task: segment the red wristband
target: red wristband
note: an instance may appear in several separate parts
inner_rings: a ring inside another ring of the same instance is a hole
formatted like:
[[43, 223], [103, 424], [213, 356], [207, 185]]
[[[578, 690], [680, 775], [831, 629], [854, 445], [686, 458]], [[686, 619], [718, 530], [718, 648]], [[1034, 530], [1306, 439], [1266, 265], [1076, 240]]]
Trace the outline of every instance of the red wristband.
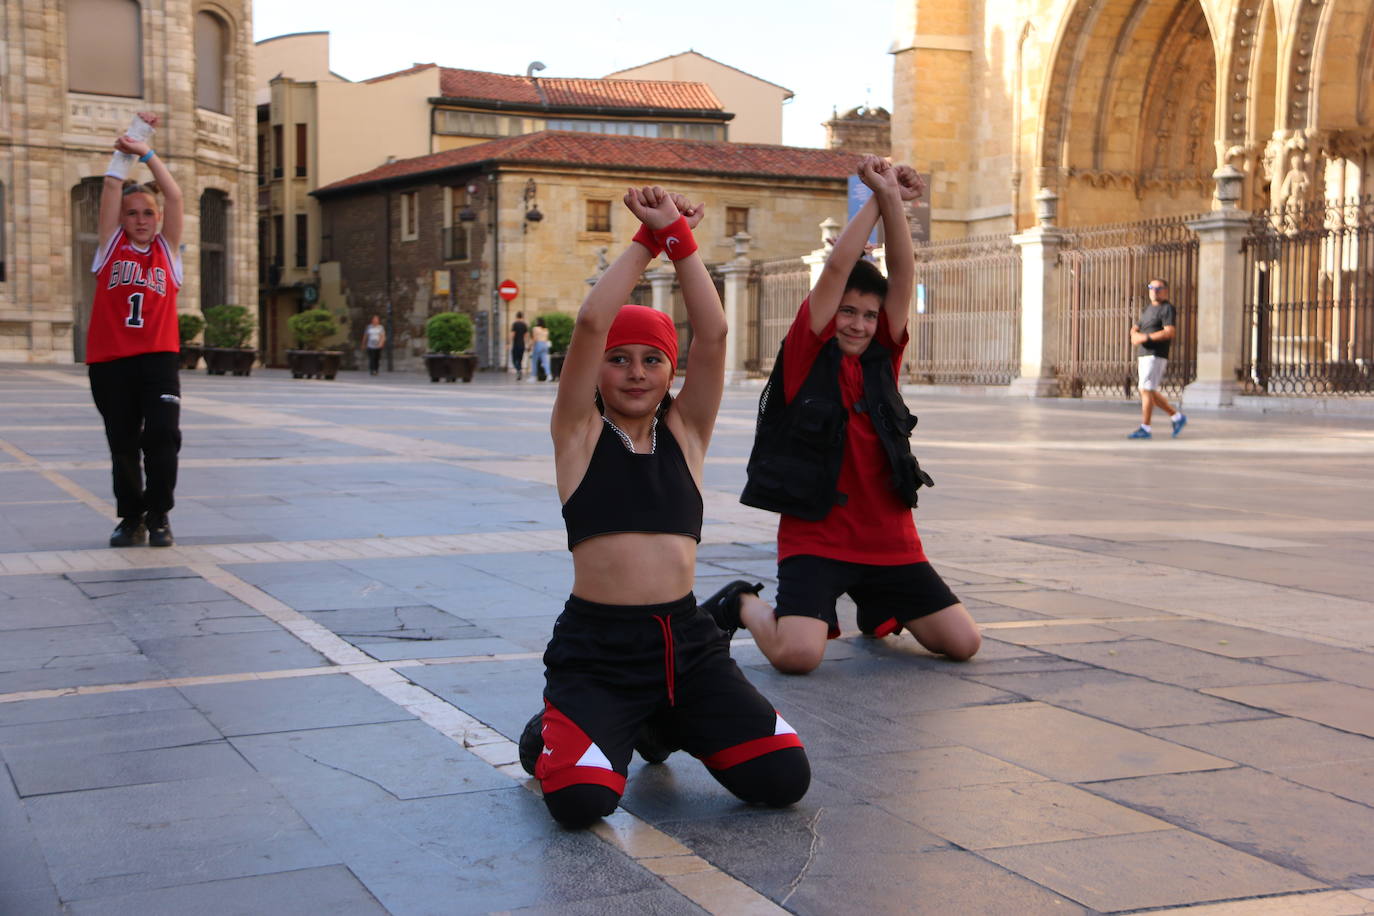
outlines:
[[686, 217], [680, 216], [678, 220], [666, 227], [653, 231], [653, 238], [667, 254], [670, 260], [675, 261], [685, 258], [696, 252], [698, 247], [695, 241]]
[[641, 223], [640, 227], [633, 237], [632, 241], [643, 245], [650, 253], [651, 257], [656, 258], [662, 253], [662, 247], [656, 240], [652, 231], [647, 225]]

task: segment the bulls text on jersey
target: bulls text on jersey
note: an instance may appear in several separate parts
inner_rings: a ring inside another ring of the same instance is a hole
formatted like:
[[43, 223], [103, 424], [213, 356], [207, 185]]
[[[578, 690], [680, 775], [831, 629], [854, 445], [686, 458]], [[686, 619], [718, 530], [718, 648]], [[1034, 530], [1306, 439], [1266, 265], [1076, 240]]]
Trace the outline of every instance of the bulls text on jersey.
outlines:
[[166, 270], [160, 267], [153, 268], [147, 273], [139, 262], [131, 260], [117, 260], [112, 264], [107, 289], [128, 285], [147, 288], [159, 294], [166, 294]]

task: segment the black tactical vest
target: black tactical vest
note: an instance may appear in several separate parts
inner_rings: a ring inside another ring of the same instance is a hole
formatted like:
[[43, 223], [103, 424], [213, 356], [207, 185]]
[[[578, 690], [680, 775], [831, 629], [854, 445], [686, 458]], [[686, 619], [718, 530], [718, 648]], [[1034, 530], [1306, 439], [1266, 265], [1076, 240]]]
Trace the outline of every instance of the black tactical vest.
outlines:
[[[835, 339], [826, 341], [796, 396], [785, 404], [782, 347], [760, 399], [755, 441], [747, 467], [748, 478], [740, 499], [743, 504], [816, 522], [825, 518], [833, 505], [846, 503], [847, 495], [837, 491], [848, 419], [840, 391], [839, 374], [843, 356]], [[873, 341], [860, 357], [863, 375], [863, 396], [851, 409], [869, 414], [888, 459], [891, 485], [905, 504], [916, 507], [918, 488], [935, 484], [921, 468], [910, 450], [910, 435], [918, 420], [908, 410], [898, 390], [888, 349]]]

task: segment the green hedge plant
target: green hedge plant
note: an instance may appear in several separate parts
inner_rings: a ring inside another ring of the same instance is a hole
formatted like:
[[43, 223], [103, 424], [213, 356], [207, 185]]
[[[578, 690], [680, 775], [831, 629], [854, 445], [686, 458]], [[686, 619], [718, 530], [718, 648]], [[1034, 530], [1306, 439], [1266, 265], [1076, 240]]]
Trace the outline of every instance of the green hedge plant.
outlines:
[[471, 349], [473, 338], [473, 324], [471, 318], [466, 314], [458, 312], [445, 312], [432, 316], [426, 324], [426, 335], [430, 353], [449, 354], [464, 353]]
[[325, 308], [314, 308], [292, 315], [287, 321], [288, 329], [296, 339], [298, 348], [304, 350], [318, 350], [325, 339], [336, 333], [338, 329], [338, 323], [334, 315]]
[[190, 344], [194, 339], [205, 327], [205, 320], [197, 314], [186, 312], [178, 313], [178, 327], [180, 344], [184, 347]]
[[574, 316], [563, 312], [550, 312], [536, 316], [543, 320], [549, 332], [550, 353], [566, 353], [570, 342], [575, 322]]
[[242, 306], [226, 304], [211, 307], [204, 312], [205, 318], [204, 339], [206, 347], [219, 348], [243, 348], [251, 338], [254, 328], [254, 321], [248, 310]]

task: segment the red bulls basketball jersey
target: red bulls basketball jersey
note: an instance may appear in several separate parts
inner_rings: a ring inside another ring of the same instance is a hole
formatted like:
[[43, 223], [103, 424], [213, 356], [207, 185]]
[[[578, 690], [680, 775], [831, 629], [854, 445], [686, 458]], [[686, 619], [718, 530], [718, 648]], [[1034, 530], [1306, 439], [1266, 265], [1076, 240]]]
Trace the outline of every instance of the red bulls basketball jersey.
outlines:
[[115, 233], [107, 247], [99, 250], [92, 268], [96, 276], [96, 288], [87, 339], [86, 363], [97, 363], [152, 352], [178, 352], [180, 348], [176, 302], [182, 279], [181, 262], [160, 233], [155, 236], [146, 250], [137, 249], [120, 228]]

